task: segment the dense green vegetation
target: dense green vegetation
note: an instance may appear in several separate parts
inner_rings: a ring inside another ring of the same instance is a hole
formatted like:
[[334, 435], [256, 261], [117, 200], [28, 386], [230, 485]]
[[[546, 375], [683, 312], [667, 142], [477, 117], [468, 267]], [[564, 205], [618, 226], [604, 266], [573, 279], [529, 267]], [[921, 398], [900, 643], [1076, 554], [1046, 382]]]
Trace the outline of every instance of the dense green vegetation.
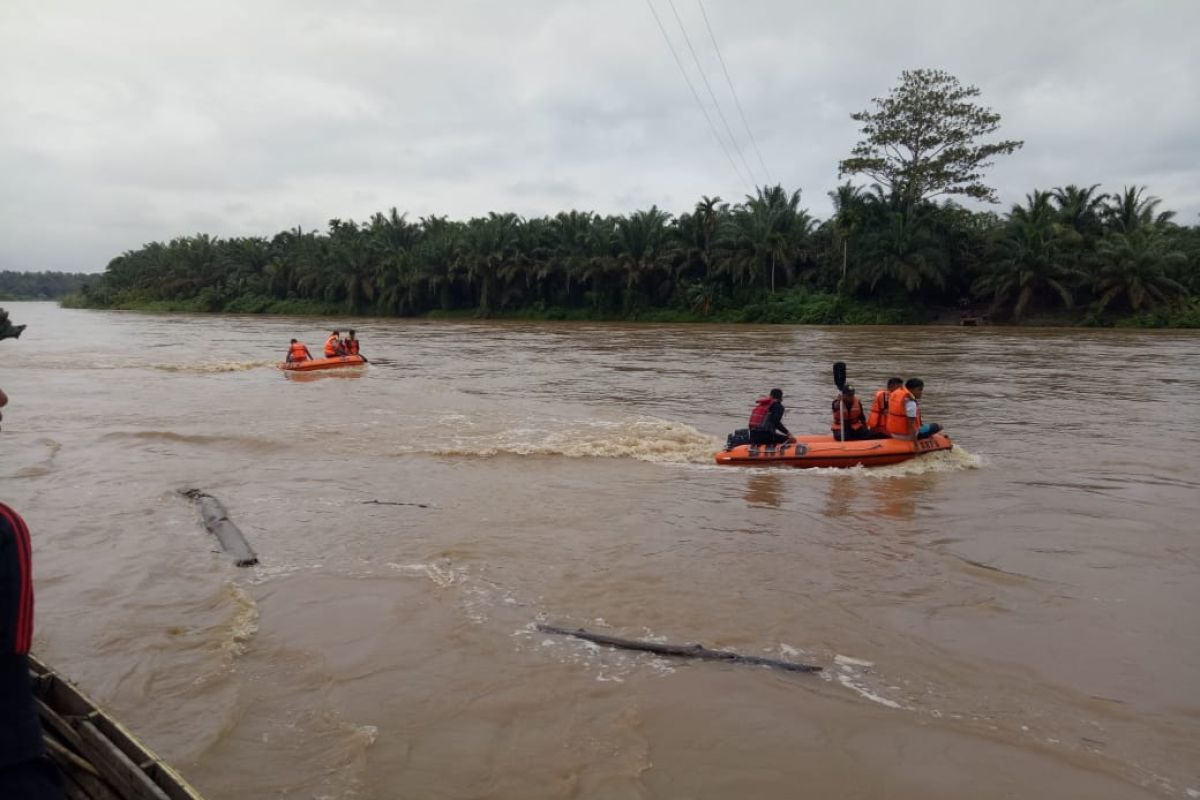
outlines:
[[60, 298], [66, 295], [80, 291], [86, 279], [93, 279], [97, 276], [80, 273], [0, 271], [0, 300], [47, 300]]
[[286, 230], [273, 236], [219, 239], [203, 234], [147, 245], [111, 260], [103, 276], [66, 301], [78, 306], [256, 313], [499, 315], [559, 319], [600, 318], [831, 323], [922, 322], [939, 315], [988, 312], [995, 321], [1050, 320], [1070, 323], [1194, 326], [1200, 316], [1200, 228], [1180, 226], [1142, 186], [1104, 194], [1097, 185], [1035, 190], [1005, 215], [967, 210], [952, 200], [958, 196], [994, 202], [994, 191], [981, 181], [988, 159], [1020, 149], [1022, 141], [981, 141], [999, 128], [999, 115], [972, 102], [980, 92], [939, 70], [903, 72], [899, 86], [857, 115], [864, 138], [838, 166], [840, 175], [866, 175], [870, 188], [847, 183], [830, 193], [835, 209], [830, 220], [817, 220], [782, 186], [761, 187], [738, 203], [706, 196], [678, 217], [654, 207], [618, 217], [573, 210], [534, 219], [500, 212], [459, 222], [435, 215], [412, 221], [395, 209], [361, 223], [334, 219], [325, 231]]
[[847, 185], [834, 192], [836, 214], [820, 224], [799, 206], [799, 194], [769, 187], [735, 205], [704, 197], [693, 210], [674, 218], [656, 208], [616, 217], [574, 211], [532, 220], [498, 213], [461, 222], [433, 216], [413, 222], [394, 210], [361, 224], [334, 219], [326, 232], [291, 230], [266, 238], [217, 239], [203, 235], [150, 244], [112, 260], [104, 274], [70, 300], [73, 305], [200, 311], [407, 315], [441, 312], [565, 319], [574, 318], [850, 323], [926, 321], [940, 309], [988, 311], [996, 321], [1054, 318], [1084, 324], [1195, 325], [1200, 287], [1200, 229], [1175, 225], [1156, 199], [1134, 186], [1109, 197], [1093, 186], [1036, 191], [1004, 216], [969, 211], [950, 203], [919, 202], [908, 215], [892, 196]]

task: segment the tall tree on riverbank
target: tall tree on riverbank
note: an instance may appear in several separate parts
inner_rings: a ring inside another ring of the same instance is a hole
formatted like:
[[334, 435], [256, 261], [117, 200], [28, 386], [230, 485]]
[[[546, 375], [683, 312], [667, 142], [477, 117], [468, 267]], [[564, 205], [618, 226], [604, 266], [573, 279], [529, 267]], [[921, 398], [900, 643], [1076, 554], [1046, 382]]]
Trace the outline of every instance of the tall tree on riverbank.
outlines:
[[886, 97], [872, 99], [876, 107], [850, 115], [861, 124], [862, 139], [853, 149], [850, 157], [839, 162], [839, 177], [857, 174], [866, 175], [895, 197], [907, 216], [919, 202], [941, 195], [959, 195], [997, 203], [996, 191], [983, 183], [983, 171], [993, 157], [1012, 153], [1024, 143], [1013, 139], [987, 143], [978, 141], [999, 129], [1000, 115], [972, 101], [981, 93], [975, 86], [962, 86], [956, 77], [937, 69], [919, 69], [902, 72], [900, 84]]

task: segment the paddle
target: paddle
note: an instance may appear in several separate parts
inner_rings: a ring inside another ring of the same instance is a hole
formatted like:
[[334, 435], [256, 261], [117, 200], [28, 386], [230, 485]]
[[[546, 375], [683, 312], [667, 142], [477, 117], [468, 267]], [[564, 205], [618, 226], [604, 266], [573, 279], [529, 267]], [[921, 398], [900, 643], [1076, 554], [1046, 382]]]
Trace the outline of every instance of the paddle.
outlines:
[[[846, 384], [847, 370], [845, 363], [840, 361], [833, 364], [833, 374], [835, 385], [839, 391], [839, 394], [843, 392]], [[846, 427], [844, 418], [845, 410], [844, 402], [839, 395], [839, 407], [840, 425], [839, 438], [844, 444]]]

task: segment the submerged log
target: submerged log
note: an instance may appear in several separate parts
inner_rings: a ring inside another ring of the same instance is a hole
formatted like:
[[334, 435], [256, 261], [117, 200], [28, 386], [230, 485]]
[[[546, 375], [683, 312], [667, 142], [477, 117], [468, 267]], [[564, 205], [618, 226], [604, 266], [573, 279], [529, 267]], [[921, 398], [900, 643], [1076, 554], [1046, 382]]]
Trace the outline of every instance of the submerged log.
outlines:
[[376, 499], [361, 501], [364, 504], [370, 504], [392, 506], [412, 506], [422, 508], [429, 508], [431, 505], [424, 503], [409, 502], [393, 501], [383, 501]]
[[258, 557], [250, 546], [239, 528], [230, 520], [224, 507], [217, 499], [197, 489], [191, 489], [180, 493], [196, 502], [206, 528], [218, 538], [224, 552], [234, 557], [236, 565], [240, 567], [250, 566], [258, 563]]
[[633, 640], [589, 632], [583, 629], [569, 629], [539, 623], [536, 627], [542, 632], [575, 637], [596, 643], [619, 648], [649, 652], [660, 655], [765, 666], [789, 671], [810, 673], [821, 671], [821, 666], [779, 660], [755, 656], [743, 655], [732, 651], [710, 650], [699, 644], [675, 645], [638, 640]]

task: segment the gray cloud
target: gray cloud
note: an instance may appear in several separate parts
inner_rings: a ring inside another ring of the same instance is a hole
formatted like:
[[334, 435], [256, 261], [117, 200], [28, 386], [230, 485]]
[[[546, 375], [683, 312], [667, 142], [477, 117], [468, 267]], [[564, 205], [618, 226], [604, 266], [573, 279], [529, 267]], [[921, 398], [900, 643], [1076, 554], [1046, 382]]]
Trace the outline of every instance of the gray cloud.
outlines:
[[[722, 152], [683, 80], [645, 2], [347, 2], [159, 3], [7, 0], [0, 10], [0, 269], [100, 270], [111, 257], [149, 241], [202, 231], [223, 235], [270, 234], [287, 227], [322, 228], [330, 217], [362, 219], [394, 205], [414, 217], [434, 213], [460, 218], [493, 210], [535, 215], [573, 208], [620, 214], [655, 204], [678, 214], [706, 194], [737, 201], [751, 190]], [[851, 114], [887, 92], [906, 67], [938, 66], [981, 88], [984, 102], [1003, 114], [1003, 136], [1026, 140], [1025, 149], [997, 163], [989, 175], [1007, 206], [1031, 190], [1069, 183], [1146, 184], [1190, 224], [1200, 210], [1199, 65], [1192, 39], [1200, 24], [1200, 4], [1191, 1], [943, 2], [812, 4], [707, 0], [705, 7], [772, 179], [804, 192], [803, 201], [818, 217], [830, 213], [826, 192], [837, 185], [836, 165], [858, 138]], [[744, 134], [695, 0], [674, 1], [756, 181], [764, 174]], [[709, 100], [666, 0], [651, 0], [704, 100]]]

